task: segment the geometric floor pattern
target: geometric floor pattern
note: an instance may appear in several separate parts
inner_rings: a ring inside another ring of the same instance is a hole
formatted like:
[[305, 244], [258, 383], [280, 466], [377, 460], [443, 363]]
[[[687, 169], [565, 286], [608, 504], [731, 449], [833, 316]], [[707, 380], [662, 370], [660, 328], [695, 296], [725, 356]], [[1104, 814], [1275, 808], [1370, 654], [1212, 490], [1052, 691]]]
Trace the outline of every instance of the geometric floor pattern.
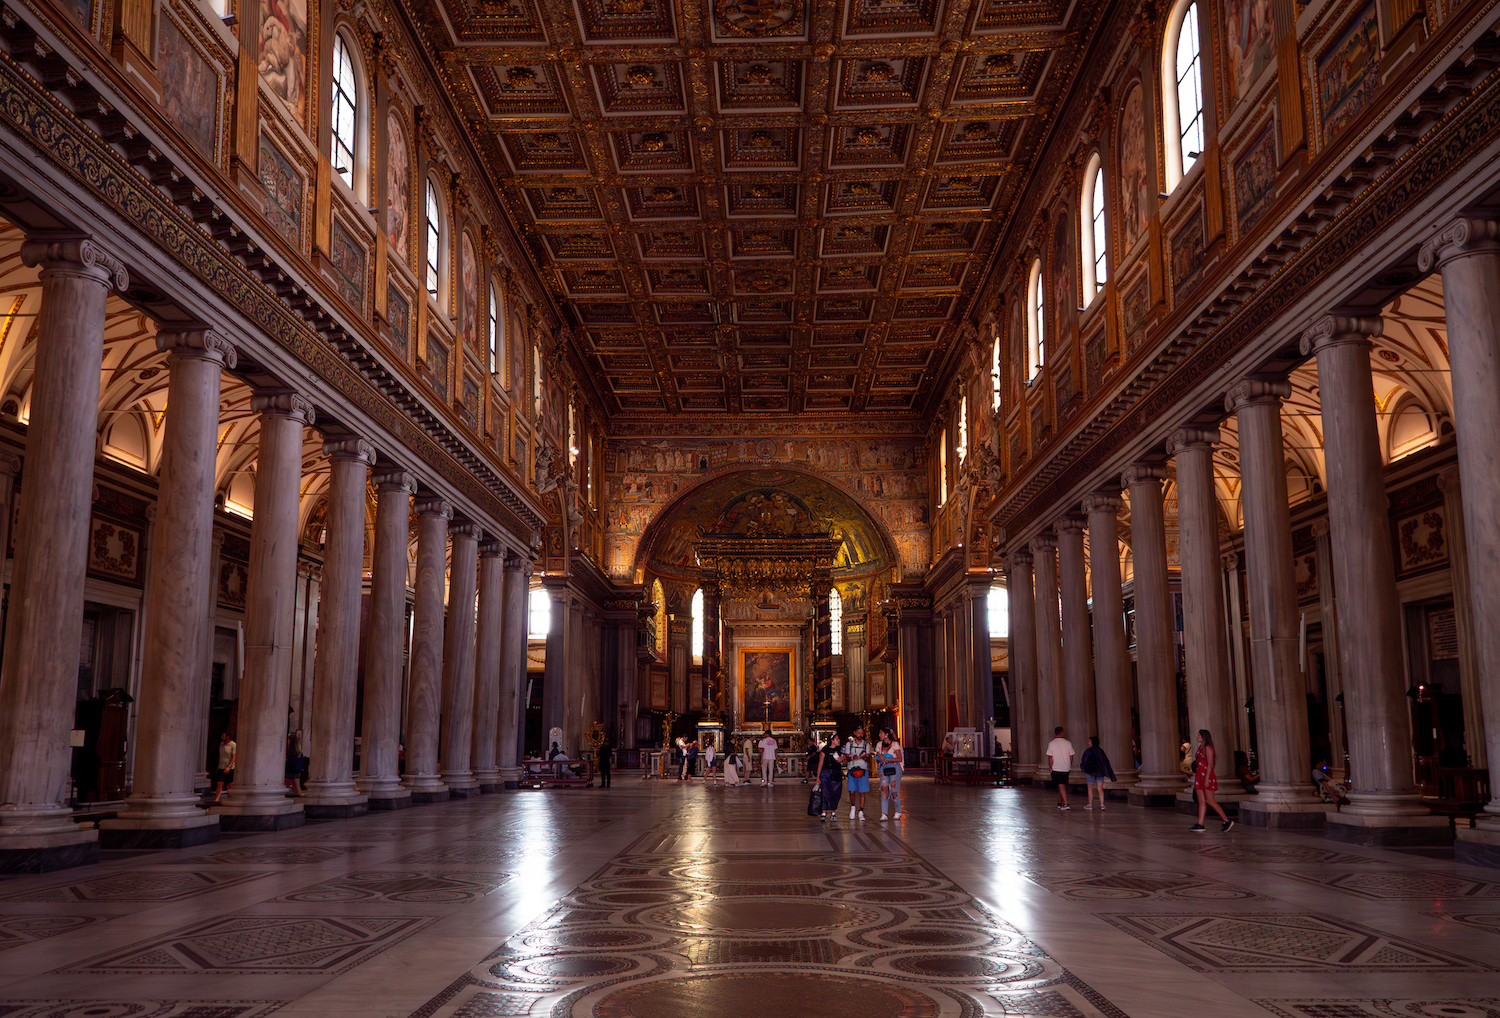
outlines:
[[0, 1018], [776, 1018], [808, 1014], [884, 1018], [1012, 1016], [1072, 1018], [1500, 1018], [1500, 871], [1459, 864], [1442, 849], [1416, 853], [1348, 845], [1317, 834], [1244, 827], [1190, 836], [1191, 819], [1171, 809], [1054, 810], [1043, 791], [935, 785], [920, 775], [907, 776], [902, 820], [822, 823], [805, 816], [806, 787], [788, 782], [769, 789], [642, 780], [622, 771], [611, 788], [494, 794], [262, 834], [224, 834], [219, 842], [188, 849], [105, 853], [101, 864], [59, 873], [0, 877]]

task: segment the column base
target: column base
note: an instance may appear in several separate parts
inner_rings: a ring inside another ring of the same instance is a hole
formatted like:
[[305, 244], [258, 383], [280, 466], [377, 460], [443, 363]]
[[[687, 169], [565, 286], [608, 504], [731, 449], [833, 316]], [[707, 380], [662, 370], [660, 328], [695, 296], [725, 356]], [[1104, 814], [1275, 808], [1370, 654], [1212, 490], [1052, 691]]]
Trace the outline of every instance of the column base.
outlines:
[[406, 793], [389, 797], [371, 797], [367, 799], [367, 806], [370, 811], [393, 811], [408, 808], [413, 805], [410, 794]]
[[481, 794], [490, 794], [499, 789], [501, 777], [498, 770], [474, 771], [473, 777], [478, 789]]
[[344, 803], [316, 802], [303, 801], [305, 816], [309, 819], [348, 819], [366, 814], [369, 810], [368, 800], [360, 796], [360, 801]]
[[1245, 825], [1265, 828], [1310, 830], [1323, 828], [1326, 816], [1337, 808], [1334, 804], [1310, 801], [1266, 800], [1257, 794], [1241, 802], [1238, 820]]
[[196, 816], [174, 817], [131, 817], [128, 813], [99, 822], [99, 841], [102, 849], [150, 849], [185, 848], [218, 841], [220, 832], [220, 820], [218, 816], [200, 813]]
[[1174, 807], [1176, 803], [1176, 796], [1180, 793], [1175, 789], [1137, 785], [1126, 790], [1126, 800], [1129, 805], [1154, 808], [1165, 807]]
[[479, 793], [483, 795], [491, 794], [495, 794], [500, 791], [502, 787], [498, 782], [492, 783], [482, 783], [478, 787]]
[[306, 816], [301, 803], [289, 800], [284, 804], [274, 804], [251, 806], [224, 806], [211, 808], [210, 813], [219, 817], [220, 830], [235, 832], [270, 832], [290, 829], [305, 825]]
[[481, 793], [477, 785], [472, 787], [450, 787], [447, 798], [452, 799], [466, 799], [477, 796]]
[[1500, 826], [1487, 824], [1479, 820], [1480, 825], [1473, 828], [1460, 828], [1456, 829], [1455, 858], [1457, 862], [1500, 869]]
[[88, 830], [93, 839], [87, 841], [35, 847], [0, 847], [0, 874], [44, 873], [99, 863], [100, 845], [96, 839], [97, 831]]
[[428, 791], [412, 791], [409, 801], [412, 805], [427, 804], [450, 801], [451, 797], [447, 789], [440, 792]]
[[1341, 812], [1330, 812], [1325, 815], [1324, 833], [1327, 838], [1347, 843], [1368, 846], [1404, 846], [1447, 845], [1454, 843], [1454, 830], [1448, 816], [1431, 814], [1424, 815], [1371, 816]]
[[505, 790], [518, 790], [520, 786], [519, 779], [514, 780], [508, 779], [504, 781], [503, 786]]
[[[1228, 816], [1238, 819], [1241, 806], [1244, 801], [1254, 796], [1243, 791], [1231, 792], [1220, 791], [1215, 793], [1216, 800]], [[1177, 792], [1175, 799], [1176, 810], [1181, 813], [1196, 817], [1197, 809], [1196, 793], [1189, 791]], [[1208, 815], [1215, 816], [1210, 808]]]

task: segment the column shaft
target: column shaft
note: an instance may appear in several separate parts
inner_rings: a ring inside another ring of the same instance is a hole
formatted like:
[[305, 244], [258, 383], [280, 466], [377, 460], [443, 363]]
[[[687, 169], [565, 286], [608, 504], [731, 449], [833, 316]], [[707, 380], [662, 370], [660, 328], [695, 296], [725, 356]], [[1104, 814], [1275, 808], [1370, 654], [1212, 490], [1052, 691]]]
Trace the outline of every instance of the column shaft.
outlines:
[[1123, 598], [1119, 546], [1118, 513], [1123, 501], [1115, 491], [1088, 495], [1082, 502], [1088, 521], [1089, 561], [1093, 599], [1093, 637], [1097, 730], [1103, 748], [1110, 759], [1120, 786], [1134, 784], [1139, 778], [1134, 762], [1133, 689], [1124, 624]]
[[181, 847], [215, 839], [219, 820], [201, 810], [193, 781], [205, 747], [199, 742], [200, 704], [206, 700], [207, 674], [200, 670], [207, 622], [201, 605], [212, 598], [205, 563], [213, 551], [213, 515], [221, 372], [236, 361], [233, 345], [208, 330], [158, 334], [157, 349], [168, 351], [169, 384], [157, 513], [144, 609], [143, 662], [137, 709], [133, 787], [124, 812], [100, 825], [109, 847]]
[[960, 678], [962, 683], [969, 691], [969, 724], [979, 730], [981, 737], [979, 745], [981, 753], [989, 753], [992, 749], [994, 717], [995, 713], [988, 605], [989, 593], [993, 580], [988, 578], [982, 582], [969, 584], [966, 613], [970, 627], [965, 642], [969, 649], [967, 666]]
[[284, 777], [287, 742], [294, 598], [297, 575], [298, 526], [304, 428], [312, 422], [313, 406], [298, 394], [282, 391], [257, 394], [251, 404], [261, 417], [246, 601], [245, 636], [245, 672], [240, 685], [235, 782], [221, 808], [221, 828], [237, 830], [275, 830], [303, 823], [303, 806], [286, 798]]
[[1213, 445], [1220, 439], [1217, 431], [1181, 429], [1169, 439], [1167, 452], [1175, 457], [1179, 529], [1179, 549], [1182, 571], [1185, 679], [1190, 741], [1198, 729], [1210, 730], [1217, 750], [1216, 771], [1222, 791], [1237, 790], [1233, 754], [1238, 739], [1233, 724], [1227, 633], [1224, 624], [1223, 573], [1219, 545], [1219, 521], [1212, 463]]
[[1329, 523], [1326, 518], [1314, 521], [1311, 529], [1315, 540], [1315, 564], [1324, 655], [1325, 696], [1328, 702], [1330, 746], [1329, 773], [1342, 784], [1347, 784], [1348, 770], [1346, 765], [1348, 752], [1344, 736], [1342, 692], [1343, 665], [1338, 620], [1335, 571]]
[[441, 775], [453, 798], [466, 798], [479, 786], [472, 773], [471, 758], [473, 727], [477, 554], [479, 527], [464, 522], [450, 528], [452, 543], [448, 606], [445, 632], [442, 707], [440, 722]]
[[1095, 680], [1092, 655], [1085, 558], [1083, 544], [1084, 522], [1076, 516], [1065, 516], [1054, 525], [1057, 536], [1062, 619], [1062, 640], [1064, 724], [1077, 750], [1070, 782], [1082, 784], [1085, 778], [1078, 764], [1089, 737], [1096, 734]]
[[356, 786], [367, 798], [370, 809], [393, 809], [410, 805], [410, 791], [400, 784], [399, 747], [401, 736], [403, 657], [407, 627], [405, 613], [409, 551], [410, 497], [414, 489], [413, 477], [397, 469], [378, 471], [372, 479], [378, 491], [365, 662], [360, 775]]
[[123, 267], [90, 240], [59, 243], [25, 243], [21, 253], [26, 265], [41, 265], [42, 294], [34, 365], [32, 411], [27, 430], [24, 479], [0, 687], [0, 870], [30, 851], [47, 852], [57, 865], [75, 865], [97, 859], [97, 831], [76, 827], [64, 801], [71, 759], [68, 736], [73, 725], [90, 511], [106, 297], [111, 287], [123, 289], [128, 282]]
[[496, 755], [499, 772], [506, 788], [517, 788], [521, 771], [519, 764], [522, 746], [522, 732], [525, 714], [524, 693], [526, 686], [526, 653], [527, 649], [526, 612], [529, 595], [529, 564], [513, 551], [505, 554], [502, 596], [502, 612], [504, 639], [502, 644]]
[[[571, 641], [568, 636], [570, 608], [566, 587], [566, 579], [562, 577], [547, 577], [544, 581], [544, 588], [551, 601], [550, 621], [545, 646], [542, 716], [542, 748], [544, 757], [549, 753], [554, 729], [563, 734], [566, 730], [567, 712], [567, 660]], [[564, 744], [560, 748], [569, 753], [570, 748]], [[559, 743], [566, 743], [565, 738], [559, 738]], [[674, 697], [677, 689], [674, 685]]]
[[406, 766], [403, 782], [415, 804], [448, 800], [448, 789], [439, 776], [439, 715], [442, 691], [444, 622], [444, 597], [447, 533], [453, 509], [440, 498], [424, 498], [415, 503], [418, 516], [418, 542], [412, 640], [409, 669], [406, 729]]
[[374, 461], [373, 448], [364, 440], [349, 438], [325, 441], [323, 450], [330, 459], [329, 505], [314, 662], [313, 705], [309, 749], [310, 773], [303, 804], [309, 817], [347, 817], [367, 812], [367, 797], [355, 788], [353, 765], [365, 528], [365, 502], [369, 470]]
[[472, 763], [474, 779], [483, 794], [499, 790], [499, 773], [496, 761], [503, 624], [502, 586], [503, 582], [503, 546], [497, 541], [486, 541], [479, 546], [479, 584], [474, 676]]
[[1010, 686], [1012, 705], [1012, 773], [1024, 783], [1032, 781], [1043, 746], [1038, 743], [1037, 704], [1037, 637], [1032, 557], [1029, 551], [1017, 550], [1010, 555], [1010, 570], [1007, 581], [1009, 634], [1008, 643]]
[[1131, 801], [1152, 805], [1171, 805], [1184, 784], [1178, 765], [1178, 735], [1171, 593], [1169, 587], [1162, 480], [1166, 473], [1162, 467], [1138, 463], [1125, 471], [1121, 486], [1129, 488], [1137, 638], [1137, 684], [1140, 718], [1141, 773], [1137, 786], [1130, 791]]
[[1252, 823], [1280, 823], [1280, 817], [1323, 811], [1314, 801], [1310, 776], [1310, 745], [1303, 674], [1299, 662], [1299, 618], [1295, 588], [1280, 409], [1280, 401], [1291, 392], [1287, 383], [1248, 379], [1233, 387], [1226, 398], [1226, 409], [1237, 414], [1241, 470], [1255, 730], [1260, 779], [1257, 796], [1244, 806]]
[[1454, 596], [1457, 633], [1459, 641], [1461, 694], [1464, 717], [1465, 747], [1471, 767], [1488, 768], [1485, 738], [1484, 707], [1481, 691], [1481, 665], [1477, 657], [1471, 581], [1469, 573], [1468, 545], [1464, 521], [1464, 504], [1459, 470], [1455, 466], [1438, 477], [1438, 485], [1444, 496], [1445, 524]]
[[1034, 562], [1037, 684], [1037, 711], [1038, 759], [1036, 763], [1036, 779], [1046, 782], [1050, 777], [1049, 762], [1041, 755], [1052, 738], [1055, 727], [1062, 723], [1063, 714], [1060, 701], [1062, 666], [1059, 608], [1057, 545], [1055, 537], [1043, 536], [1033, 540], [1030, 546]]

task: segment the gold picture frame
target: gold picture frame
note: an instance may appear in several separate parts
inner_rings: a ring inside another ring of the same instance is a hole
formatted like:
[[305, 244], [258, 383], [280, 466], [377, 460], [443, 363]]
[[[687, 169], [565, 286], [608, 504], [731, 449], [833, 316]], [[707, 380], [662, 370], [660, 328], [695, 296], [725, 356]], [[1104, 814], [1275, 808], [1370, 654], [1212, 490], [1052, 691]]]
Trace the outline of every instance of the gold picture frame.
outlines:
[[764, 725], [768, 719], [772, 727], [792, 728], [798, 689], [796, 647], [771, 647], [739, 647], [738, 678], [745, 725]]

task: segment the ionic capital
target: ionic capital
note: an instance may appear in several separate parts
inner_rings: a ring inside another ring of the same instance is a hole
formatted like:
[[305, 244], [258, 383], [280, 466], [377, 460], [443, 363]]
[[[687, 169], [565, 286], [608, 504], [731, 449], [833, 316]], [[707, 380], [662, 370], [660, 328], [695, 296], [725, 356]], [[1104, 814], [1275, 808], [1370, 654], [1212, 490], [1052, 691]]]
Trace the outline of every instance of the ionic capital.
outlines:
[[367, 440], [348, 437], [325, 440], [322, 447], [324, 454], [334, 461], [353, 462], [373, 467], [376, 457], [375, 449]]
[[1069, 513], [1058, 518], [1053, 525], [1054, 531], [1059, 535], [1083, 535], [1086, 530], [1086, 520], [1080, 515]]
[[458, 521], [450, 524], [449, 529], [450, 536], [456, 539], [463, 538], [477, 541], [482, 535], [482, 528], [477, 524], [467, 521]]
[[255, 392], [252, 396], [251, 407], [254, 412], [267, 416], [284, 416], [296, 419], [301, 423], [308, 426], [312, 425], [316, 413], [314, 405], [307, 399], [294, 391], [285, 389], [268, 389]]
[[1030, 551], [1034, 554], [1047, 554], [1055, 551], [1057, 547], [1057, 542], [1055, 536], [1043, 534], [1033, 538], [1029, 543]]
[[7, 452], [0, 452], [0, 475], [8, 476], [14, 478], [19, 474], [22, 464], [21, 458]]
[[1303, 333], [1298, 347], [1303, 356], [1313, 355], [1325, 349], [1341, 345], [1356, 345], [1368, 350], [1371, 346], [1371, 337], [1379, 337], [1383, 331], [1383, 321], [1379, 318], [1362, 318], [1329, 315], [1319, 319]]
[[1149, 483], [1154, 484], [1167, 477], [1167, 472], [1164, 466], [1145, 463], [1136, 463], [1126, 468], [1121, 474], [1121, 486], [1128, 489], [1137, 485]]
[[514, 550], [510, 549], [506, 549], [504, 556], [504, 569], [508, 572], [513, 572], [522, 570], [523, 564], [526, 564], [526, 560]]
[[1240, 553], [1232, 551], [1222, 555], [1222, 565], [1224, 570], [1232, 572], [1238, 570], [1240, 562]]
[[1438, 488], [1446, 493], [1450, 492], [1456, 497], [1461, 488], [1460, 473], [1456, 465], [1439, 474], [1436, 479], [1436, 484]]
[[1287, 398], [1291, 395], [1291, 384], [1285, 380], [1270, 380], [1247, 378], [1237, 383], [1226, 392], [1224, 405], [1227, 413], [1236, 413], [1242, 408], [1252, 405], [1279, 405], [1280, 400]]
[[416, 501], [413, 508], [420, 518], [439, 518], [446, 522], [453, 518], [453, 506], [441, 497], [424, 497]]
[[1330, 535], [1331, 529], [1327, 517], [1321, 517], [1313, 521], [1311, 528], [1311, 532], [1314, 538], [1326, 538]]
[[415, 491], [416, 481], [412, 474], [400, 468], [393, 467], [380, 470], [372, 474], [371, 481], [382, 495], [389, 494], [400, 496], [409, 496]]
[[1123, 500], [1118, 493], [1105, 491], [1088, 494], [1082, 500], [1082, 509], [1085, 514], [1104, 513], [1114, 516], [1123, 505]]
[[198, 329], [177, 329], [158, 332], [156, 339], [157, 350], [169, 353], [169, 361], [181, 359], [193, 359], [214, 360], [226, 369], [233, 370], [237, 364], [237, 350], [230, 340], [211, 329], [202, 328]]
[[108, 252], [92, 239], [76, 237], [49, 238], [24, 241], [21, 247], [22, 261], [28, 266], [41, 266], [44, 272], [83, 272], [116, 290], [123, 291], [128, 287], [129, 277], [123, 261]]
[[1500, 254], [1500, 221], [1464, 217], [1460, 217], [1439, 230], [1437, 234], [1422, 244], [1418, 258], [1418, 268], [1424, 273], [1432, 271], [1435, 267], [1440, 269], [1448, 262], [1458, 258], [1481, 253]]
[[1184, 450], [1192, 448], [1205, 448], [1211, 450], [1212, 446], [1221, 442], [1220, 429], [1181, 428], [1171, 434], [1166, 443], [1166, 451], [1169, 456], [1176, 457]]
[[497, 540], [486, 540], [479, 543], [479, 558], [484, 559], [499, 558], [505, 551], [503, 543]]
[[1017, 549], [1008, 555], [1008, 560], [1009, 564], [1012, 569], [1028, 569], [1032, 567], [1033, 563], [1033, 558], [1031, 552], [1026, 549]]

